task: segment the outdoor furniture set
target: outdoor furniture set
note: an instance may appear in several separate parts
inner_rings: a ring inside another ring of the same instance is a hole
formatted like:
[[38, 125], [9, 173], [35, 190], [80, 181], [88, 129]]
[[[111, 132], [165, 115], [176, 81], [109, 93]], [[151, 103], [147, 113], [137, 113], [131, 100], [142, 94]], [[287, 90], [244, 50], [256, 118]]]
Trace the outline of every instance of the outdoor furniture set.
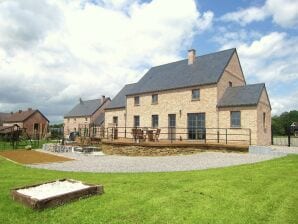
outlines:
[[158, 129], [140, 128], [133, 128], [131, 133], [132, 133], [133, 138], [134, 142], [138, 142], [153, 141], [159, 141], [159, 137], [161, 130], [162, 129]]

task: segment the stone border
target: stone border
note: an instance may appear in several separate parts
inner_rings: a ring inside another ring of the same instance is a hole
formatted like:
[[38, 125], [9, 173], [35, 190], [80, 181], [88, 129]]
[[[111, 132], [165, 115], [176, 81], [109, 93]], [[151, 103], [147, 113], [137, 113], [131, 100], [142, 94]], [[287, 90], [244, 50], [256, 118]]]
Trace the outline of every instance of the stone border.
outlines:
[[39, 200], [23, 194], [17, 192], [17, 190], [22, 189], [24, 189], [34, 187], [44, 184], [51, 183], [57, 181], [65, 181], [76, 182], [75, 180], [69, 179], [58, 179], [60, 180], [51, 181], [43, 183], [17, 188], [12, 189], [11, 192], [12, 199], [21, 203], [28, 207], [29, 207], [35, 210], [40, 210], [51, 207], [55, 207], [78, 199], [88, 197], [94, 195], [101, 194], [105, 193], [102, 185], [98, 185], [82, 183], [85, 185], [87, 185], [90, 187], [83, 189], [51, 197]]
[[160, 156], [179, 155], [192, 154], [200, 152], [212, 151], [229, 152], [248, 152], [248, 146], [222, 145], [210, 144], [176, 144], [146, 145], [123, 143], [116, 142], [112, 143], [103, 142], [102, 145], [102, 153], [109, 155], [114, 155], [137, 156]]

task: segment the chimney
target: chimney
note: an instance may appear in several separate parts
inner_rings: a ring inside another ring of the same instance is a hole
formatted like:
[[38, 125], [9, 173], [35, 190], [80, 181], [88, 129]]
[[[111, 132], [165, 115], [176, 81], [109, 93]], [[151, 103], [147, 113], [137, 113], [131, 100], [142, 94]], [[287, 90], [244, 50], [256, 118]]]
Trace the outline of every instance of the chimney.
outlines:
[[13, 112], [10, 112], [11, 115], [13, 115]]
[[19, 113], [22, 113], [22, 110], [19, 110]]
[[81, 104], [83, 104], [83, 102], [82, 98], [79, 98], [80, 105]]
[[28, 111], [32, 111], [32, 108], [28, 108]]
[[188, 50], [188, 65], [190, 65], [194, 64], [196, 55], [196, 53], [195, 49], [192, 49]]
[[105, 95], [102, 95], [102, 104], [105, 100]]

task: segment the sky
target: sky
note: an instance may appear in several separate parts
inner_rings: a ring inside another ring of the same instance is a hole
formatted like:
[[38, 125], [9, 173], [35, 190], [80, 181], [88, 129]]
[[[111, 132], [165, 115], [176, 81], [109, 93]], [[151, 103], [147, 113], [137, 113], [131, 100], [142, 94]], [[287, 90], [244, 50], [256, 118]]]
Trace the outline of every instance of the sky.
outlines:
[[195, 48], [198, 56], [225, 49], [236, 48], [248, 84], [264, 82], [270, 98], [273, 115], [298, 108], [298, 0], [180, 0], [154, 0], [150, 1], [116, 0], [0, 0], [0, 112], [9, 112], [30, 107], [38, 109], [47, 116], [52, 123], [62, 122], [64, 115], [79, 102], [79, 98], [85, 100], [99, 98], [103, 95], [113, 98], [125, 84], [136, 82], [152, 67], [186, 58], [188, 49]]

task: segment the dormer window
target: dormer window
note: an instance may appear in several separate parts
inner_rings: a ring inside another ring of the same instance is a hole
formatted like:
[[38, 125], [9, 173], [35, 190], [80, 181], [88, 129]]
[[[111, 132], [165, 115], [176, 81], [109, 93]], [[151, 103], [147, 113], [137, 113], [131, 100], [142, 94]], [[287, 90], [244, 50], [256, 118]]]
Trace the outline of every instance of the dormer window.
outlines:
[[192, 100], [200, 100], [200, 89], [193, 89], [192, 92]]
[[140, 97], [139, 96], [135, 96], [134, 99], [134, 105], [136, 106], [140, 105]]
[[158, 94], [153, 94], [152, 97], [152, 104], [157, 104], [158, 102]]

